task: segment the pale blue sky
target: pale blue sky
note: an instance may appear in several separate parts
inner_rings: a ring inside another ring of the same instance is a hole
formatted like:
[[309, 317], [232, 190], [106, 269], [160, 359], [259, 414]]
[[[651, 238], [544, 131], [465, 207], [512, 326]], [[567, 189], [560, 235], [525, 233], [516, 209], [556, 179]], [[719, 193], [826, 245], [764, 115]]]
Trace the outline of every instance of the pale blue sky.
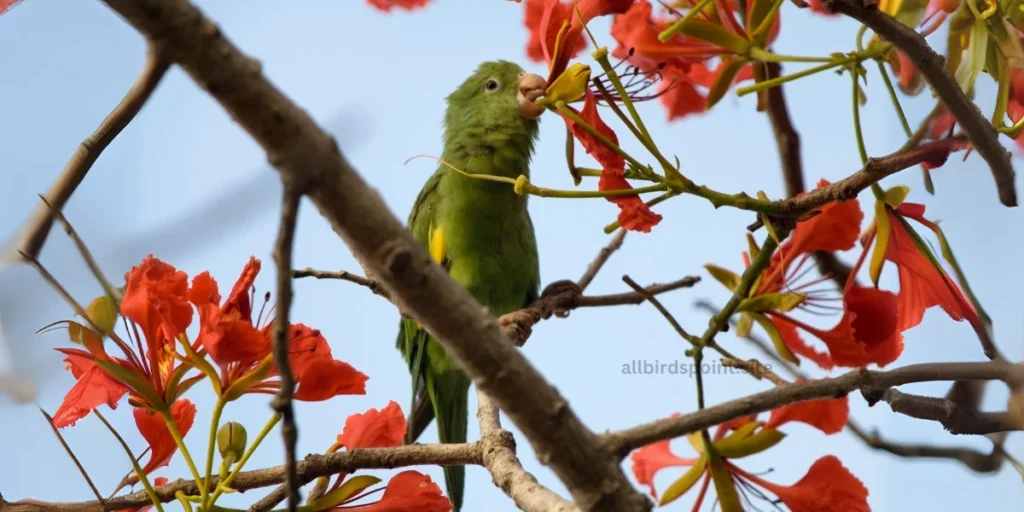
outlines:
[[[526, 62], [520, 5], [498, 0], [443, 0], [416, 14], [382, 15], [359, 0], [213, 0], [198, 3], [241, 49], [260, 60], [269, 79], [336, 134], [348, 157], [402, 219], [434, 165], [429, 160], [402, 163], [413, 154], [439, 154], [443, 98], [483, 60], [513, 59], [542, 74], [543, 66]], [[258, 146], [180, 70], [172, 69], [141, 114], [104, 154], [65, 211], [113, 277], [151, 252], [193, 275], [208, 269], [227, 287], [251, 253], [267, 262], [256, 287], [261, 292], [274, 287], [270, 251], [276, 228], [277, 184]], [[13, 232], [76, 148], [122, 96], [143, 64], [144, 42], [99, 1], [27, 0], [0, 19], [0, 177], [0, 239]], [[697, 406], [690, 377], [621, 375], [621, 365], [635, 359], [683, 359], [684, 343], [650, 306], [580, 311], [539, 325], [523, 352], [564, 395], [592, 430], [619, 429]], [[1007, 465], [1000, 474], [977, 476], [953, 462], [907, 461], [871, 451], [845, 432], [828, 438], [807, 426], [791, 425], [784, 443], [742, 463], [749, 471], [772, 471], [771, 481], [794, 483], [818, 457], [834, 453], [868, 486], [873, 510], [1017, 510], [1024, 493], [1021, 477]], [[999, 206], [992, 180], [981, 159], [974, 154], [963, 164], [957, 157], [934, 175], [938, 196], [927, 197], [916, 168], [886, 181], [886, 185], [907, 184], [943, 225], [977, 292], [993, 318], [1000, 347], [1014, 360], [1022, 357], [1021, 285], [1022, 213]], [[371, 376], [366, 395], [298, 406], [301, 454], [321, 452], [331, 445], [348, 415], [395, 400], [406, 407], [408, 387], [406, 368], [394, 348], [397, 315], [391, 304], [347, 283], [299, 280], [293, 318], [322, 329], [337, 355]], [[711, 113], [668, 125], [660, 105], [641, 107], [659, 144], [680, 157], [687, 176], [722, 190], [783, 194], [776, 151], [767, 120], [754, 111], [754, 99], [729, 95]], [[714, 209], [699, 199], [683, 196], [658, 208], [666, 218], [650, 235], [631, 235], [591, 288], [595, 294], [624, 291], [623, 273], [642, 283], [701, 273], [706, 262], [738, 269], [749, 213]], [[0, 410], [0, 455], [9, 463], [0, 465], [0, 490], [6, 499], [84, 500], [92, 494], [34, 409], [6, 404]], [[41, 388], [40, 403], [53, 412], [73, 381], [51, 348], [67, 344], [59, 334], [33, 336], [33, 330], [71, 314], [28, 268], [0, 272], [0, 300], [17, 369], [33, 374]], [[852, 132], [848, 78], [826, 73], [786, 86], [792, 114], [802, 136], [807, 182], [841, 178], [860, 167]], [[606, 200], [531, 199], [541, 254], [543, 282], [578, 277], [608, 237], [600, 230], [617, 212]], [[969, 327], [932, 310], [921, 325], [906, 334], [907, 349], [897, 365], [931, 361], [979, 360], [983, 357]], [[849, 21], [813, 17], [785, 3], [779, 53], [804, 54], [850, 50], [857, 26]], [[64, 433], [102, 490], [108, 493], [129, 467], [116, 443], [96, 420], [87, 419]], [[295, 266], [359, 270], [344, 245], [309, 205], [301, 211]], [[938, 425], [893, 415], [884, 404], [869, 410], [857, 394], [850, 399], [855, 417], [893, 439], [988, 448], [983, 439], [953, 438]], [[868, 105], [862, 115], [870, 154], [882, 156], [905, 139], [874, 67], [869, 65]], [[536, 184], [559, 189], [573, 186], [564, 165], [562, 121], [546, 116], [532, 170]], [[62, 235], [56, 233], [42, 260], [84, 301], [100, 293]], [[700, 297], [723, 303], [725, 289], [710, 279], [695, 288], [664, 296], [664, 303], [693, 331], [706, 326], [706, 315], [692, 307]], [[481, 467], [468, 469], [466, 510], [510, 510], [511, 506]], [[745, 376], [710, 375], [709, 404], [767, 388]], [[270, 413], [260, 397], [234, 403], [224, 415], [257, 431]], [[201, 388], [190, 394], [201, 410], [188, 440], [201, 452], [209, 419], [210, 394]], [[520, 459], [543, 483], [564, 494], [566, 490], [521, 441]], [[137, 450], [144, 446], [125, 404], [109, 416]], [[251, 469], [281, 463], [281, 449], [276, 432], [251, 461]], [[932, 107], [927, 93], [903, 104], [914, 123]], [[175, 478], [188, 474], [179, 456], [157, 474]], [[992, 411], [1005, 405], [1006, 391], [994, 387], [985, 404]], [[908, 391], [941, 396], [946, 384], [907, 386]], [[994, 87], [984, 78], [977, 100], [989, 109]], [[261, 493], [227, 496], [223, 505], [247, 505]], [[756, 354], [727, 334], [720, 341], [740, 354]], [[194, 213], [210, 199], [224, 202], [213, 214]], [[611, 46], [604, 19], [593, 24], [602, 41]], [[1024, 457], [1024, 441], [1013, 436], [1007, 447]], [[662, 489], [680, 473], [667, 470], [657, 481]], [[886, 270], [884, 285], [895, 288], [894, 272]], [[440, 469], [420, 467], [440, 482]], [[692, 495], [670, 509], [687, 510]], [[192, 213], [189, 223], [173, 222]]]

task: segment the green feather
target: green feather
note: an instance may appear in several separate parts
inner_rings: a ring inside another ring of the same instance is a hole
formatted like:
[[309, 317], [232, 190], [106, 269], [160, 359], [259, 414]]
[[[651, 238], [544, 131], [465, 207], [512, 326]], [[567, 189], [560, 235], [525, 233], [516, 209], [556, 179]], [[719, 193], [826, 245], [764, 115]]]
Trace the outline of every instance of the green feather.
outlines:
[[[435, 232], [440, 232], [443, 249], [442, 265], [456, 281], [464, 287], [496, 317], [518, 309], [533, 301], [539, 294], [539, 265], [533, 225], [527, 210], [527, 197], [516, 195], [510, 185], [474, 179], [457, 173], [442, 164], [423, 187], [408, 219], [408, 227], [419, 241], [428, 249]], [[505, 61], [486, 62], [449, 97], [445, 121], [443, 160], [464, 172], [512, 177], [529, 174], [529, 164], [538, 130], [538, 121], [521, 118], [516, 98], [518, 78], [523, 71], [518, 65]], [[441, 443], [466, 443], [470, 381], [444, 349], [411, 319], [402, 318], [396, 344], [408, 363], [412, 381], [412, 401], [406, 443], [415, 442], [432, 419], [436, 418]], [[461, 510], [465, 467], [445, 467], [446, 486], [456, 511]]]

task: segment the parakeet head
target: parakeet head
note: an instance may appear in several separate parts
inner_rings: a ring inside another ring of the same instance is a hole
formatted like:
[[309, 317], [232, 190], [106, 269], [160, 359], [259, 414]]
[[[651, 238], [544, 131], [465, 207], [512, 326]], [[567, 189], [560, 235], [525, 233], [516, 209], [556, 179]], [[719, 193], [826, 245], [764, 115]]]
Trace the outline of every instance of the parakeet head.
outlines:
[[533, 102], [544, 93], [545, 79], [538, 75], [525, 72], [519, 65], [509, 61], [499, 60], [484, 63], [447, 98], [448, 105], [445, 122], [447, 141], [467, 142], [466, 135], [472, 135], [475, 142], [489, 145], [498, 141], [487, 140], [493, 137], [525, 137], [531, 141], [536, 136], [539, 118], [545, 109]]

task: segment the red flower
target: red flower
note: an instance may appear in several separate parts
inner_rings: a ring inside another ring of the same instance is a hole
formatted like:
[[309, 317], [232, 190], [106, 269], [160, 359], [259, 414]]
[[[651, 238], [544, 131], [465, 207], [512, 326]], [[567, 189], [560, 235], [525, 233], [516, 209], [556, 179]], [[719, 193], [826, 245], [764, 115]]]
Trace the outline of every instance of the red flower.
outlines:
[[130, 401], [133, 405], [161, 411], [175, 401], [179, 395], [200, 379], [202, 375], [185, 378], [192, 366], [180, 364], [175, 353], [175, 345], [192, 321], [192, 311], [187, 302], [188, 292], [187, 274], [149, 255], [126, 275], [126, 290], [121, 306], [121, 314], [132, 323], [136, 336], [134, 348], [112, 332], [108, 335], [126, 357], [113, 357], [108, 354], [101, 337], [88, 327], [79, 326], [85, 350], [59, 348], [77, 381], [54, 416], [57, 428], [73, 424], [105, 401], [113, 408], [126, 391], [130, 393]]
[[[1024, 68], [1015, 68], [1011, 70], [1011, 79], [1007, 112], [1011, 120], [1015, 123], [1019, 122], [1024, 116]], [[1024, 148], [1024, 134], [1017, 137], [1016, 141], [1018, 145]]]
[[[548, 85], [565, 70], [570, 60], [586, 47], [586, 41], [583, 35], [584, 26], [595, 17], [626, 12], [635, 0], [578, 0], [575, 5], [579, 10], [578, 17], [571, 4], [563, 3], [559, 0], [528, 0], [525, 15], [525, 22], [532, 35], [527, 50], [533, 59], [536, 54], [536, 44], [539, 42], [543, 59], [550, 64]], [[560, 40], [556, 37], [567, 20], [570, 26]], [[560, 47], [556, 49], [556, 41]]]
[[122, 315], [132, 320], [141, 328], [146, 339], [152, 342], [159, 340], [173, 345], [178, 334], [183, 333], [191, 324], [193, 312], [188, 300], [188, 277], [186, 273], [149, 255], [142, 262], [139, 266], [133, 267], [126, 277], [127, 285], [120, 308]]
[[399, 405], [391, 400], [388, 405], [381, 411], [372, 408], [361, 414], [353, 414], [347, 418], [344, 430], [337, 438], [337, 443], [347, 449], [392, 447], [402, 445], [407, 428], [405, 417]]
[[[660, 67], [663, 79], [659, 91], [670, 121], [709, 109], [708, 98], [696, 89], [695, 85], [710, 88], [722, 80], [722, 93], [732, 85], [753, 78], [752, 68], [748, 63], [738, 67], [720, 61], [712, 72], [705, 61], [716, 56], [728, 60], [737, 52], [713, 42], [714, 37], [708, 40], [678, 35], [665, 42], [659, 40], [658, 35], [669, 27], [673, 20], [653, 17], [652, 6], [648, 0], [641, 0], [634, 3], [627, 13], [616, 18], [611, 31], [618, 44], [612, 55], [621, 59], [628, 59], [630, 63], [647, 72], [653, 72]], [[714, 12], [726, 14], [713, 17], [707, 12], [699, 13], [690, 20], [689, 25], [705, 27], [701, 32], [706, 34], [710, 31], [740, 39], [751, 43], [752, 24], [760, 21], [752, 19], [757, 1], [748, 2], [742, 25], [735, 15], [740, 8], [735, 2], [716, 0]], [[779, 30], [779, 20], [777, 16], [764, 41], [766, 46], [774, 42]], [[717, 101], [722, 96], [717, 96], [710, 101]]]
[[[529, 30], [530, 35], [526, 50], [528, 57], [537, 62], [549, 62], [556, 38], [562, 24], [560, 20], [568, 20], [574, 17], [572, 5], [555, 0], [526, 0], [524, 7], [524, 25]], [[570, 57], [575, 57], [585, 48], [587, 43], [585, 38], [579, 38], [575, 46], [570, 53]]]
[[[430, 477], [416, 471], [408, 470], [399, 473], [390, 479], [380, 500], [374, 503], [353, 506], [343, 502], [344, 507], [335, 508], [330, 510], [337, 510], [365, 512], [448, 512], [452, 510], [452, 504], [442, 493], [437, 484], [432, 481]], [[362, 496], [357, 496], [348, 501], [354, 501]]]
[[817, 460], [809, 469], [805, 476], [793, 485], [785, 486], [771, 483], [753, 474], [744, 471], [730, 463], [726, 463], [734, 477], [739, 476], [764, 488], [777, 496], [793, 512], [819, 512], [825, 510], [833, 510], [847, 512], [871, 512], [867, 503], [868, 489], [846, 468], [836, 456], [828, 455]]
[[932, 263], [915, 242], [911, 233], [900, 217], [913, 219], [931, 229], [937, 229], [937, 225], [924, 218], [925, 205], [912, 203], [904, 203], [895, 209], [885, 208], [890, 220], [891, 229], [885, 258], [897, 265], [900, 284], [897, 306], [899, 313], [899, 327], [901, 331], [917, 326], [923, 318], [925, 310], [934, 306], [939, 306], [955, 321], [968, 320], [973, 326], [978, 326], [979, 321], [977, 313], [947, 273]]
[[395, 8], [399, 8], [407, 10], [412, 10], [424, 7], [432, 0], [368, 0], [368, 3], [372, 6], [381, 11], [388, 12]]
[[[633, 473], [638, 482], [649, 487], [653, 497], [658, 498], [653, 482], [654, 474], [667, 467], [688, 466], [692, 468], [673, 484], [662, 499], [661, 505], [667, 504], [690, 490], [704, 476], [693, 510], [698, 510], [702, 504], [715, 471], [724, 471], [728, 478], [726, 482], [735, 498], [735, 487], [757, 485], [778, 496], [794, 512], [816, 512], [822, 510], [867, 511], [867, 489], [832, 456], [823, 457], [812, 466], [805, 477], [792, 486], [781, 486], [764, 480], [737, 467], [728, 457], [752, 455], [771, 447], [783, 438], [775, 428], [789, 421], [801, 421], [816, 427], [830, 436], [845, 427], [848, 415], [848, 400], [843, 398], [800, 402], [774, 410], [767, 424], [755, 423], [754, 417], [743, 417], [717, 426], [711, 440], [715, 448], [713, 457], [709, 457], [701, 432], [690, 435], [690, 444], [700, 453], [698, 458], [677, 457], [670, 449], [669, 440], [660, 441], [643, 447], [633, 453]], [[748, 442], [748, 446], [759, 445], [754, 451], [728, 455], [728, 450], [755, 436], [762, 436], [760, 440]], [[745, 493], [748, 497], [764, 495], [755, 492]]]
[[638, 484], [649, 487], [652, 498], [657, 499], [658, 495], [654, 483], [654, 475], [662, 469], [681, 466], [686, 467], [691, 466], [698, 460], [694, 458], [685, 458], [675, 455], [671, 450], [670, 440], [665, 439], [645, 446], [635, 451], [631, 457], [633, 472]]
[[[598, 187], [600, 191], [631, 189], [631, 185], [626, 180], [624, 176], [625, 159], [581, 127], [568, 117], [563, 117], [568, 127], [587, 152], [602, 165], [602, 173], [600, 177]], [[606, 198], [620, 207], [618, 218], [619, 224], [626, 229], [644, 232], [648, 232], [661, 221], [662, 216], [652, 212], [638, 195], [625, 195]], [[589, 89], [586, 91], [584, 107], [577, 115], [585, 122], [617, 146], [618, 142], [616, 134], [599, 116], [595, 95]]]
[[848, 423], [849, 412], [848, 397], [844, 397], [836, 399], [824, 399], [793, 403], [773, 410], [764, 428], [776, 428], [788, 422], [793, 421], [801, 422], [817, 428], [828, 435], [840, 432]]
[[106, 403], [111, 409], [116, 409], [118, 401], [128, 392], [128, 388], [105, 373], [90, 356], [81, 354], [76, 350], [65, 359], [66, 367], [76, 379], [76, 383], [66, 395], [62, 404], [53, 416], [53, 425], [58, 428], [75, 425], [78, 420], [86, 416], [94, 409]]
[[[268, 317], [263, 328], [257, 327], [262, 319], [262, 315], [254, 320], [250, 291], [261, 266], [260, 261], [251, 257], [228, 297], [218, 306], [221, 299], [216, 281], [206, 272], [194, 277], [190, 299], [200, 313], [200, 334], [193, 349], [207, 351], [221, 369], [220, 379], [222, 391], [236, 397], [243, 393], [276, 393], [280, 384], [272, 353], [273, 319]], [[306, 401], [321, 401], [343, 394], [364, 394], [367, 377], [346, 363], [333, 359], [329, 344], [319, 331], [302, 324], [290, 324], [289, 329], [289, 359], [298, 387], [293, 398]]]
[[[138, 429], [150, 447], [150, 458], [143, 468], [143, 472], [147, 474], [154, 470], [168, 465], [171, 458], [178, 448], [162, 415], [142, 408], [135, 408], [133, 412]], [[196, 413], [196, 406], [187, 399], [180, 399], [170, 406], [170, 412], [179, 433], [183, 439], [192, 426]]]

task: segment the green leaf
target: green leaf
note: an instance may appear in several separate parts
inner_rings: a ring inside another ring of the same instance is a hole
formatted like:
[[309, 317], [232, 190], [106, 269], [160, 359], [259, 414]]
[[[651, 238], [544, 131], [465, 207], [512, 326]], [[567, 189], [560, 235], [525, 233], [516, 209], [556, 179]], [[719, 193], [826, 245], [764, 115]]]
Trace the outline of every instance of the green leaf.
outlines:
[[883, 195], [884, 202], [893, 208], [897, 208], [902, 205], [909, 193], [909, 187], [903, 186], [896, 186], [887, 190]]
[[750, 332], [752, 326], [753, 320], [749, 314], [743, 313], [739, 315], [739, 319], [735, 328], [735, 332], [736, 336], [743, 338], [748, 336]]
[[792, 353], [789, 349], [775, 325], [766, 317], [758, 313], [748, 313], [768, 334], [777, 353], [785, 360], [795, 365], [799, 366], [800, 362]]
[[369, 475], [360, 475], [351, 477], [347, 480], [338, 488], [313, 501], [309, 506], [312, 510], [323, 510], [334, 507], [343, 503], [358, 493], [373, 485], [379, 483], [382, 479]]
[[807, 296], [801, 293], [791, 292], [779, 293], [773, 292], [742, 300], [736, 311], [745, 312], [755, 312], [772, 311], [787, 312], [803, 303]]
[[709, 463], [711, 476], [714, 483], [719, 501], [720, 508], [722, 512], [743, 512], [741, 502], [731, 477], [722, 459], [718, 454], [711, 450], [709, 453]]
[[96, 327], [100, 329], [101, 333], [105, 335], [113, 331], [115, 325], [118, 317], [118, 309], [115, 303], [106, 295], [102, 295], [91, 302], [85, 310], [89, 318]]
[[873, 284], [877, 287], [881, 272], [884, 264], [891, 235], [891, 220], [888, 213], [888, 209], [884, 201], [875, 201], [875, 217], [876, 231], [875, 242], [869, 265], [869, 276]]
[[659, 506], [663, 506], [677, 499], [688, 491], [700, 478], [703, 474], [708, 463], [708, 459], [707, 455], [701, 455], [693, 466], [685, 473], [665, 490], [659, 502]]
[[704, 41], [739, 55], [745, 55], [748, 51], [750, 47], [750, 42], [742, 37], [734, 33], [729, 31], [720, 25], [697, 19], [692, 19], [682, 25], [679, 33], [690, 37]]
[[748, 61], [744, 58], [736, 58], [734, 59], [723, 59], [724, 65], [715, 82], [709, 90], [707, 99], [705, 105], [705, 110], [710, 110], [713, 106], [719, 102], [731, 86], [736, 76]]
[[715, 449], [722, 457], [731, 459], [744, 457], [762, 452], [779, 443], [787, 435], [773, 428], [764, 430], [743, 439], [737, 439], [731, 443], [715, 443]]
[[731, 291], [734, 291], [739, 285], [741, 281], [741, 276], [727, 269], [711, 264], [706, 264], [705, 268], [712, 276], [715, 279], [725, 286]]

